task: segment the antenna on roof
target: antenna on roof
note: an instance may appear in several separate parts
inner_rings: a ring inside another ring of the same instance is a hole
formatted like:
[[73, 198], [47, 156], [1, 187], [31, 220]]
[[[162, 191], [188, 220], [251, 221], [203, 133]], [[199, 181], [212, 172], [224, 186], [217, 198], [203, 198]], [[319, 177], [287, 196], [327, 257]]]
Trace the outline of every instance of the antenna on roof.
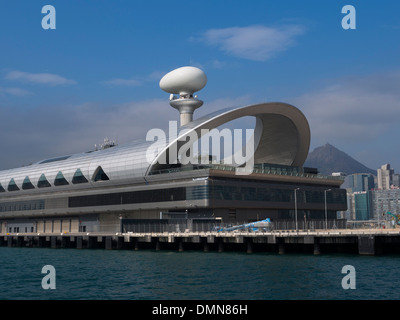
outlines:
[[107, 138], [105, 138], [104, 141], [104, 143], [97, 146], [97, 144], [95, 144], [95, 151], [107, 149], [118, 145], [115, 140], [110, 140]]

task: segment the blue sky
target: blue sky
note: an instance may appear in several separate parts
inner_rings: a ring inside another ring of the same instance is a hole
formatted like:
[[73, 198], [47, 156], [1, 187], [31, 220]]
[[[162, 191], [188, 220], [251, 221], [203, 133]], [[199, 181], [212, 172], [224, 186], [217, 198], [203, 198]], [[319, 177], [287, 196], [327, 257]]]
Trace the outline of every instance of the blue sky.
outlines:
[[[195, 117], [226, 107], [269, 101], [279, 101], [293, 104], [303, 111], [310, 123], [312, 138], [310, 150], [329, 142], [373, 169], [389, 162], [400, 173], [400, 89], [400, 5], [398, 1], [288, 1], [147, 1], [1, 0], [0, 5], [0, 133], [0, 170], [28, 164], [45, 158], [90, 150], [105, 138], [115, 139], [120, 143], [143, 138], [150, 128], [166, 128], [169, 120], [177, 120], [179, 114], [168, 105], [168, 94], [159, 89], [158, 82], [163, 75], [175, 68], [190, 65], [202, 68], [207, 74], [208, 84], [199, 94], [205, 105], [195, 113]], [[41, 25], [43, 5], [52, 4], [56, 10], [56, 30], [44, 30]], [[341, 25], [343, 5], [352, 4], [356, 10], [356, 30], [344, 30]]]

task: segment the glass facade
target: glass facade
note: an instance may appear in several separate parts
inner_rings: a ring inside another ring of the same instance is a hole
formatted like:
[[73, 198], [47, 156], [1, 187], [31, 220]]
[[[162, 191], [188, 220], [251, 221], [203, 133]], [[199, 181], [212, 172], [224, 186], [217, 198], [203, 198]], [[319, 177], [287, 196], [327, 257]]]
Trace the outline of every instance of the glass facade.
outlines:
[[197, 200], [208, 199], [209, 197], [209, 186], [205, 185], [202, 185], [200, 186], [187, 187], [186, 190], [186, 200]]
[[274, 164], [264, 163], [260, 163], [262, 164], [255, 164], [254, 167], [254, 171], [256, 172], [261, 170], [264, 173], [270, 174], [287, 175], [292, 175], [299, 174], [301, 170], [300, 169], [299, 167], [295, 166], [290, 166]]
[[43, 210], [45, 207], [45, 201], [43, 200], [30, 200], [28, 201], [22, 201], [10, 202], [0, 203], [0, 212], [20, 211], [31, 210]]
[[[193, 200], [202, 200], [206, 199], [227, 201], [228, 205], [230, 201], [240, 201], [265, 202], [265, 207], [269, 207], [268, 203], [285, 203], [291, 208], [294, 202], [294, 188], [275, 187], [254, 187], [235, 185], [219, 185], [214, 183], [209, 185], [150, 190], [116, 193], [112, 193], [84, 196], [69, 197], [69, 207], [80, 207], [129, 204], [157, 202]], [[324, 187], [319, 190], [297, 190], [297, 202], [305, 204], [315, 204], [324, 205], [325, 201], [325, 196]], [[346, 206], [346, 191], [342, 189], [334, 189], [326, 193], [327, 204], [334, 204]]]
[[[294, 202], [294, 186], [290, 189], [281, 187], [282, 188], [274, 187], [255, 187], [218, 185], [213, 185], [212, 190], [212, 198], [218, 200], [233, 200], [252, 201], [275, 202]], [[325, 193], [323, 188], [319, 190], [298, 190], [296, 195], [298, 203], [309, 203], [320, 204], [325, 202]], [[332, 189], [331, 191], [326, 193], [326, 199], [328, 204], [346, 204], [346, 191], [343, 189]]]
[[371, 207], [372, 207], [371, 203], [371, 199], [370, 192], [366, 191], [362, 192], [360, 192], [354, 193], [354, 200], [355, 216], [356, 220], [368, 220], [372, 218], [372, 212]]
[[126, 192], [102, 194], [85, 196], [70, 197], [68, 204], [70, 208], [77, 207], [102, 206], [113, 205], [118, 205], [144, 203], [174, 201], [179, 201], [186, 200], [186, 187], [178, 187], [180, 188], [161, 189], [141, 191]]

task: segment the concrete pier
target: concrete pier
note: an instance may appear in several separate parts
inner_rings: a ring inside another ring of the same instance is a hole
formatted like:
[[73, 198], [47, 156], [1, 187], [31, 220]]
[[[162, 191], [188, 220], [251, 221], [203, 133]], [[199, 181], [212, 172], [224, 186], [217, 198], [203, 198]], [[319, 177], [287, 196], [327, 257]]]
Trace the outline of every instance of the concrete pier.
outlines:
[[112, 238], [111, 236], [107, 236], [105, 239], [105, 249], [110, 250], [112, 249]]
[[79, 237], [76, 237], [76, 248], [78, 249], [82, 249], [83, 247], [83, 238], [81, 236], [77, 236]]
[[247, 243], [247, 253], [252, 253], [253, 252], [253, 248], [252, 243], [253, 242], [249, 241]]
[[361, 235], [358, 238], [358, 248], [359, 254], [364, 255], [375, 255], [375, 237], [371, 235], [365, 235], [367, 236]]
[[218, 242], [218, 252], [223, 252], [224, 248], [223, 240], [221, 237]]
[[285, 254], [285, 244], [283, 243], [279, 243], [278, 246], [278, 253], [281, 254]]
[[321, 254], [320, 246], [319, 243], [314, 243], [313, 248], [313, 253], [314, 255], [318, 255]]
[[215, 232], [135, 233], [113, 234], [96, 233], [46, 234], [33, 233], [15, 234], [0, 234], [0, 246], [17, 247], [39, 247], [88, 249], [97, 248], [110, 250], [121, 249], [139, 250], [139, 248], [154, 250], [177, 250], [181, 252], [189, 250], [216, 251], [220, 252], [229, 251], [240, 251], [249, 253], [260, 252], [272, 252], [282, 254], [288, 254], [294, 252], [308, 253], [316, 255], [327, 253], [350, 253], [364, 255], [371, 255], [400, 253], [400, 229], [375, 229], [353, 230], [294, 231], [246, 232], [225, 232], [221, 233]]

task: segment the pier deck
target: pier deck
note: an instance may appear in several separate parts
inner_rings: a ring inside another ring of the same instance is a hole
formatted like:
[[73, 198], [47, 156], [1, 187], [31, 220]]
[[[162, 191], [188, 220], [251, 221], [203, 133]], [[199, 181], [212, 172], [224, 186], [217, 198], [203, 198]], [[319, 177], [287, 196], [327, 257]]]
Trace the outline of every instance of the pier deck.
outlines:
[[354, 253], [362, 255], [372, 255], [400, 253], [400, 229], [331, 229], [333, 230], [297, 231], [293, 230], [262, 232], [197, 232], [153, 233], [119, 233], [109, 234], [92, 232], [88, 233], [18, 233], [0, 234], [0, 246], [17, 247], [37, 247], [91, 249], [134, 249], [177, 250], [181, 251], [188, 250], [219, 251], [271, 252], [275, 252], [280, 254], [296, 252], [316, 254], [327, 253]]

